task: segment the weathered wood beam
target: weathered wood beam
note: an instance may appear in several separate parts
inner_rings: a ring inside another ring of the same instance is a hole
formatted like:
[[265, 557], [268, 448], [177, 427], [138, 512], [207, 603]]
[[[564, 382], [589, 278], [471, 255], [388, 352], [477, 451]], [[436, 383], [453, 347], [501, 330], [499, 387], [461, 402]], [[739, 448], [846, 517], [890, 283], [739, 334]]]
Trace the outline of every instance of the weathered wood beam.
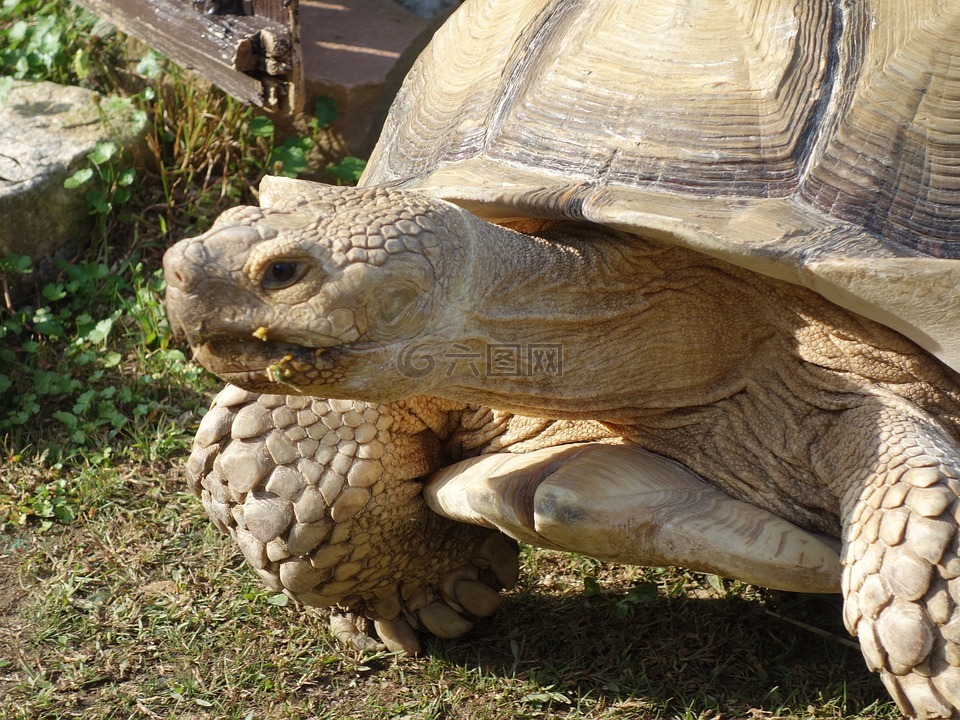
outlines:
[[283, 0], [254, 0], [254, 11], [258, 6], [268, 16], [252, 15], [209, 14], [195, 11], [191, 0], [73, 0], [79, 5], [114, 24], [122, 31], [140, 40], [182, 66], [193, 69], [231, 95], [243, 102], [274, 110], [287, 110], [295, 106], [300, 66], [295, 24], [295, 8]]
[[264, 17], [286, 25], [291, 6], [295, 4], [294, 0], [252, 0], [252, 9], [254, 15]]

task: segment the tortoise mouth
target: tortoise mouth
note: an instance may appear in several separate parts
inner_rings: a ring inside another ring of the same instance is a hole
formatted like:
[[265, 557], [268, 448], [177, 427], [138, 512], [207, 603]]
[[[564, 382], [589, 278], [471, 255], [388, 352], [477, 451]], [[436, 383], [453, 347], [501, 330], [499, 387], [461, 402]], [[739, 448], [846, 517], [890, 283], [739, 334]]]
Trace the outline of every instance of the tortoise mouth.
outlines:
[[239, 340], [234, 337], [213, 337], [193, 346], [194, 357], [201, 365], [221, 378], [250, 391], [266, 393], [289, 392], [300, 392], [301, 388], [316, 384], [326, 375], [332, 374], [337, 352], [335, 348], [309, 348], [282, 342], [266, 340]]

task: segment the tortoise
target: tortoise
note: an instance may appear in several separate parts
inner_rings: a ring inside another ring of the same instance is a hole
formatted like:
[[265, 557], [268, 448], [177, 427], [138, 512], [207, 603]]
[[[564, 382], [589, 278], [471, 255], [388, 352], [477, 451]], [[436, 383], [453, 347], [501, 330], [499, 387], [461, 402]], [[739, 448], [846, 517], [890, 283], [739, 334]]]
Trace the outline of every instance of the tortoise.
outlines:
[[626, 563], [683, 565], [786, 590], [843, 592], [845, 624], [903, 712], [916, 717], [960, 717], [960, 301], [960, 61], [960, 4], [939, 2], [783, 0], [469, 0], [441, 29], [407, 76], [357, 189], [265, 177], [258, 207], [229, 209], [203, 236], [178, 242], [164, 257], [170, 325], [188, 339], [200, 363], [229, 382], [200, 426], [187, 474], [214, 521], [231, 535], [267, 584], [311, 606], [338, 606], [337, 632], [358, 643], [373, 632], [392, 650], [418, 651], [417, 630], [455, 638], [496, 607], [518, 575], [515, 540]]

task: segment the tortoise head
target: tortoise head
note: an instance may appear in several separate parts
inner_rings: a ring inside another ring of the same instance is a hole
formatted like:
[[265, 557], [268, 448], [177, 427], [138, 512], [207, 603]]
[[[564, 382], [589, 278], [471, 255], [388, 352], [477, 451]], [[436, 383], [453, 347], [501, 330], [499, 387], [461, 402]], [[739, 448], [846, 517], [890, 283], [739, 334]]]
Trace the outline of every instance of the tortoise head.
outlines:
[[455, 206], [414, 193], [380, 188], [364, 189], [317, 186], [318, 192], [267, 208], [241, 207], [225, 212], [206, 234], [179, 242], [164, 257], [168, 314], [173, 331], [186, 337], [200, 363], [223, 378], [254, 391], [269, 392], [319, 393], [383, 401], [397, 399], [421, 390], [411, 375], [373, 371], [390, 365], [414, 339], [427, 339], [454, 302], [444, 277], [458, 277], [448, 266], [460, 260], [457, 239], [469, 235], [470, 216]]

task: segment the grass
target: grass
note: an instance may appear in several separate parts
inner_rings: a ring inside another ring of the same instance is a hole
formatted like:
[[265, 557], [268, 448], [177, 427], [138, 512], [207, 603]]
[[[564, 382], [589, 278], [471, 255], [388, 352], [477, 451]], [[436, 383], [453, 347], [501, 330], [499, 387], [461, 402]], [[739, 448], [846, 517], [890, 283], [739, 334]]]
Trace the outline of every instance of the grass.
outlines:
[[[216, 386], [169, 336], [162, 310], [162, 281], [156, 273], [162, 250], [176, 239], [205, 230], [222, 208], [254, 200], [253, 186], [264, 172], [307, 172], [339, 158], [317, 158], [314, 137], [330, 119], [330, 105], [322, 105], [296, 136], [280, 138], [272, 123], [139, 49], [79, 10], [40, 0], [4, 0], [0, 8], [0, 74], [85, 84], [142, 114], [149, 152], [136, 166], [101, 147], [76, 184], [99, 219], [87, 251], [35, 297], [0, 310], [0, 694], [1, 718], [494, 718], [893, 718], [899, 715], [842, 630], [838, 599], [773, 593], [684, 571], [618, 567], [575, 556], [525, 549], [523, 578], [500, 612], [458, 641], [428, 641], [422, 658], [358, 653], [333, 642], [322, 613], [282, 603], [243, 565], [237, 548], [217, 533], [181, 480], [192, 434]], [[326, 167], [335, 179], [354, 177], [358, 161], [350, 159]], [[30, 271], [23, 258], [3, 258], [0, 275]]]
[[[276, 604], [239, 560], [235, 549], [216, 533], [174, 473], [164, 470], [153, 476], [116, 469], [92, 483], [89, 507], [72, 525], [40, 536], [28, 533], [5, 537], [4, 561], [17, 580], [8, 584], [2, 644], [11, 657], [0, 673], [6, 717], [429, 718], [896, 717], [876, 679], [865, 670], [858, 651], [840, 642], [839, 605], [833, 598], [774, 597], [743, 586], [720, 587], [699, 575], [602, 565], [545, 551], [526, 551], [524, 580], [499, 613], [461, 641], [429, 642], [426, 657], [414, 659], [354, 653], [333, 643], [320, 612]], [[767, 613], [770, 606], [792, 618], [819, 625], [831, 634], [821, 637]], [[657, 591], [625, 606], [630, 588], [650, 585]], [[592, 577], [599, 592], [584, 593], [584, 577]]]

